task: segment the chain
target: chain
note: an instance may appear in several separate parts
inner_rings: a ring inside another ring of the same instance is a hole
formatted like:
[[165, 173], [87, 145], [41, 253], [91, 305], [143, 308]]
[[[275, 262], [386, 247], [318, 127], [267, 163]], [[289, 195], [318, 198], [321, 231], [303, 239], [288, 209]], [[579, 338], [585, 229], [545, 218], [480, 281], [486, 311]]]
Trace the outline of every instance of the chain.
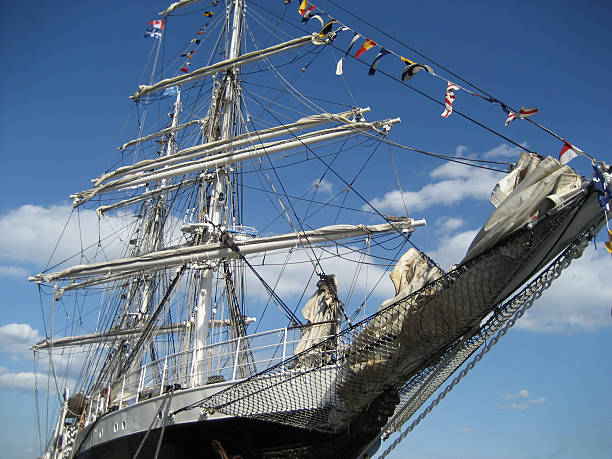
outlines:
[[[553, 281], [559, 277], [562, 271], [568, 267], [574, 259], [580, 258], [584, 250], [594, 235], [592, 230], [587, 231], [562, 253], [549, 268], [510, 302], [519, 301], [519, 304], [513, 315], [498, 332], [470, 362], [460, 372], [444, 389], [419, 415], [377, 459], [381, 459], [387, 456], [439, 403], [475, 366], [507, 332], [516, 322], [551, 285]], [[527, 292], [531, 292], [525, 302], [520, 302]], [[496, 330], [494, 325], [489, 331], [490, 335]]]

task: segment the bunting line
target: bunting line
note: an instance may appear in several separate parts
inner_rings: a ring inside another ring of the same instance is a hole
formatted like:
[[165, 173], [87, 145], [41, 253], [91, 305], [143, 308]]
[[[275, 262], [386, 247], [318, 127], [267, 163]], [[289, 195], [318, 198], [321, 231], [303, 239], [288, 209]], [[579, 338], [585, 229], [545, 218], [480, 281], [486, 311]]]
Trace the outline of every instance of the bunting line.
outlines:
[[[298, 13], [303, 16], [316, 8], [318, 12], [327, 16], [338, 23], [342, 27], [335, 32], [347, 30], [353, 31], [354, 35], [346, 52], [344, 57], [337, 62], [336, 71], [337, 75], [343, 75], [343, 62], [350, 52], [354, 44], [361, 36], [358, 32], [345, 24], [337, 20], [307, 0], [302, 0], [298, 9]], [[506, 119], [506, 126], [516, 118], [526, 118], [537, 113], [538, 108], [526, 109], [523, 107], [517, 112], [509, 108], [502, 102], [490, 96], [485, 96], [455, 83], [453, 83], [454, 90], [461, 90], [492, 103], [497, 103], [501, 106], [503, 111], [508, 115]], [[419, 70], [424, 70], [431, 75], [440, 79], [448, 82], [448, 80], [440, 75], [436, 74], [432, 67], [412, 61], [390, 50], [381, 47], [407, 64], [402, 73], [402, 81], [405, 82], [411, 79]], [[358, 58], [369, 49], [377, 44], [372, 39], [366, 39], [366, 41], [358, 51], [354, 57]], [[537, 123], [532, 121], [535, 125], [551, 134], [553, 132]], [[285, 0], [285, 5], [292, 2]], [[321, 19], [322, 27], [324, 21]], [[445, 117], [446, 117], [451, 114], [449, 112]]]

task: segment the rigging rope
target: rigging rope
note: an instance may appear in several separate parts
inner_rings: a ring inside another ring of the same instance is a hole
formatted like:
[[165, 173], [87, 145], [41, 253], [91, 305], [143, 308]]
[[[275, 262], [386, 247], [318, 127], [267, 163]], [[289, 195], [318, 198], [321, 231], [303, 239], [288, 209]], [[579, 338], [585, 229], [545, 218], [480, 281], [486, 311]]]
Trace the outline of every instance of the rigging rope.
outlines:
[[[510, 106], [493, 97], [487, 92], [453, 72], [449, 69], [440, 64], [382, 30], [373, 25], [346, 9], [331, 0], [328, 1], [388, 37], [437, 66], [443, 69], [453, 76], [479, 91], [488, 96], [487, 98], [466, 88], [459, 87], [469, 93], [482, 99], [492, 103], [499, 103], [502, 107], [506, 107], [516, 113], [519, 112]], [[455, 109], [452, 110], [459, 115], [486, 130], [500, 137], [516, 146], [525, 150], [531, 153], [536, 153], [510, 139], [499, 132], [491, 128], [469, 116]], [[444, 107], [445, 103], [410, 85], [387, 73], [379, 69], [377, 71], [405, 86], [436, 103]], [[529, 118], [524, 118], [549, 134], [560, 140], [565, 141], [562, 137], [545, 127]], [[287, 24], [303, 32], [308, 32], [301, 27], [287, 21]], [[269, 14], [277, 15], [278, 13], [263, 6], [258, 4], [260, 8], [266, 10]], [[351, 55], [352, 58], [369, 67], [369, 64]], [[330, 46], [344, 53], [344, 51], [337, 47], [331, 42]], [[338, 21], [339, 24], [353, 31], [353, 29]], [[434, 73], [434, 76], [445, 80], [447, 79]], [[321, 12], [332, 18], [332, 16], [319, 9]], [[392, 54], [398, 55], [392, 51], [388, 50]], [[588, 154], [586, 156], [592, 159]]]

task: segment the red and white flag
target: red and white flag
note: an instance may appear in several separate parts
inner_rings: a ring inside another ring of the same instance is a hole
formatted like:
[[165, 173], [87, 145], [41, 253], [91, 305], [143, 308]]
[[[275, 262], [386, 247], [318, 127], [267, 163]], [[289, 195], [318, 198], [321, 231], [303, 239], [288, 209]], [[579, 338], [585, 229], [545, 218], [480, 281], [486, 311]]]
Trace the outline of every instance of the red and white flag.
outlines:
[[568, 141], [564, 141], [564, 145], [559, 155], [559, 160], [562, 164], [566, 164], [573, 159], [578, 156], [584, 153], [583, 151], [567, 142]]
[[521, 118], [526, 118], [535, 114], [538, 113], [538, 109], [536, 107], [530, 108], [521, 107], [519, 111], [518, 117]]
[[523, 119], [538, 113], [538, 109], [536, 107], [530, 108], [521, 107], [521, 108], [518, 113], [518, 114], [509, 110], [508, 115], [505, 124], [507, 126], [513, 121], [517, 118], [519, 118]]
[[448, 117], [452, 112], [452, 106], [455, 99], [455, 95], [453, 91], [461, 89], [460, 87], [448, 81], [445, 98], [445, 109], [441, 116], [444, 117]]
[[162, 30], [164, 29], [165, 21], [166, 20], [153, 20], [149, 22], [149, 25], [156, 29]]

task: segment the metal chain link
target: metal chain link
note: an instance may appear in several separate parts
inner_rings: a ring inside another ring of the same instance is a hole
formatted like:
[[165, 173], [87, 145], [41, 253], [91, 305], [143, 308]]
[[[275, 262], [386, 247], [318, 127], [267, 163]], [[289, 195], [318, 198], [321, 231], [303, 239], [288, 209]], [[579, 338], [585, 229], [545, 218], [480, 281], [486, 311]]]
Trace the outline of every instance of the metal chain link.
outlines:
[[543, 293], [547, 289], [551, 286], [552, 282], [560, 277], [562, 271], [568, 267], [574, 259], [580, 258], [584, 250], [594, 235], [591, 230], [587, 231], [557, 258], [553, 264], [532, 283], [532, 292], [527, 299], [489, 342], [484, 347], [459, 373], [444, 389], [419, 415], [400, 435], [377, 459], [384, 459], [439, 403], [474, 367], [491, 349], [524, 314]]

